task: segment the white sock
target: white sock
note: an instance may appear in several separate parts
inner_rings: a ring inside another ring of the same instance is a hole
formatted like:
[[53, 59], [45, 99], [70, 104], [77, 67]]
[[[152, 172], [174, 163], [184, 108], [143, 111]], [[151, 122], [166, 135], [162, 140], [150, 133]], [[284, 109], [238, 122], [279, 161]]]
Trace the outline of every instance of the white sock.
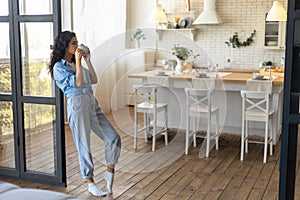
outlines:
[[107, 183], [107, 187], [108, 193], [112, 193], [112, 190], [114, 175], [115, 174], [107, 171], [105, 172], [104, 173], [104, 177]]
[[98, 188], [96, 184], [94, 183], [96, 182], [91, 182], [93, 183], [88, 183], [88, 190], [92, 195], [97, 196], [105, 196], [106, 194], [105, 192]]

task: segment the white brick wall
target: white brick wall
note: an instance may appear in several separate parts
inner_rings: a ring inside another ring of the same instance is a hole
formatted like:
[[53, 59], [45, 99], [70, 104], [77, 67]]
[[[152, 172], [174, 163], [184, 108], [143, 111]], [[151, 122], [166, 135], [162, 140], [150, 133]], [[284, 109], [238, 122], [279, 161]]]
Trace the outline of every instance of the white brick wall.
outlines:
[[[241, 68], [257, 68], [260, 62], [270, 60], [279, 66], [280, 62], [280, 58], [286, 53], [282, 50], [268, 50], [263, 48], [263, 31], [264, 21], [263, 16], [272, 7], [273, 0], [217, 0], [217, 10], [224, 23], [216, 25], [197, 25], [196, 37], [194, 42], [184, 36], [179, 36], [172, 31], [164, 31], [158, 45], [161, 48], [170, 49], [174, 43], [179, 43], [191, 47], [196, 52], [200, 52], [202, 58], [204, 54], [201, 49], [211, 58], [214, 63], [218, 63], [220, 66], [224, 66], [226, 58], [231, 58], [232, 62], [232, 67]], [[246, 40], [254, 29], [257, 31], [251, 46], [241, 47], [236, 49], [226, 46], [225, 42], [232, 36], [234, 32], [238, 32], [240, 41]], [[184, 0], [158, 0], [167, 11], [184, 11]], [[203, 0], [190, 0], [191, 10], [196, 11], [196, 18], [203, 9]], [[165, 54], [157, 55], [157, 59], [165, 59], [171, 56]], [[286, 9], [286, 0], [282, 1]], [[130, 10], [128, 14], [130, 16]]]

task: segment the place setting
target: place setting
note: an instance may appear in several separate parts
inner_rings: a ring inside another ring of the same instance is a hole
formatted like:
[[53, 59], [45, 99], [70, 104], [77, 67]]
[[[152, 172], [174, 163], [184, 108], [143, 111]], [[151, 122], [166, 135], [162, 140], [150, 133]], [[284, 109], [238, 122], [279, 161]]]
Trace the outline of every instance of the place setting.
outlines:
[[212, 78], [206, 75], [208, 74], [202, 72], [200, 73], [199, 74], [194, 77], [196, 78]]
[[253, 78], [252, 76], [251, 80], [259, 80], [263, 81], [272, 80], [276, 79], [278, 77], [272, 76], [262, 75], [258, 73], [253, 73]]
[[164, 71], [157, 71], [155, 75], [156, 76], [170, 76]]

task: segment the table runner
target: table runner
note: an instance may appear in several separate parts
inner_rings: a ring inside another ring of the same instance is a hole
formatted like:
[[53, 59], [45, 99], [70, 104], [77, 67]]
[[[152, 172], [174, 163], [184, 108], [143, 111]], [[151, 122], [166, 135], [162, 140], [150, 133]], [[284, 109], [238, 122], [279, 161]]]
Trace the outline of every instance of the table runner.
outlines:
[[215, 78], [193, 78], [192, 80], [192, 84], [193, 88], [198, 89], [206, 89], [213, 90], [215, 87]]
[[249, 79], [248, 81], [247, 79], [246, 86], [246, 90], [257, 91], [272, 91], [272, 80], [257, 80]]
[[155, 76], [148, 76], [147, 78], [147, 82], [149, 83], [153, 83], [158, 84], [164, 87], [169, 87], [169, 76], [159, 76], [153, 75]]

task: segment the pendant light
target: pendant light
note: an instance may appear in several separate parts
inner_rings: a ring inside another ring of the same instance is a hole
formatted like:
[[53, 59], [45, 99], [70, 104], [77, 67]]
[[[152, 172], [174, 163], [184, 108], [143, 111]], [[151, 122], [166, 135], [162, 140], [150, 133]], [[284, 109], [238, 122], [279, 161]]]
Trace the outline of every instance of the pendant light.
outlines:
[[167, 17], [164, 11], [163, 10], [162, 6], [159, 4], [157, 4], [155, 9], [153, 11], [150, 16], [149, 21], [155, 22], [166, 23], [168, 21], [167, 18]]
[[267, 15], [266, 20], [267, 21], [286, 21], [287, 19], [287, 14], [284, 8], [283, 7], [282, 3], [278, 1], [274, 1], [272, 6], [270, 10]]
[[216, 0], [204, 0], [204, 9], [203, 11], [197, 18], [193, 23], [194, 25], [203, 24], [219, 24], [223, 23], [223, 22], [216, 10]]

